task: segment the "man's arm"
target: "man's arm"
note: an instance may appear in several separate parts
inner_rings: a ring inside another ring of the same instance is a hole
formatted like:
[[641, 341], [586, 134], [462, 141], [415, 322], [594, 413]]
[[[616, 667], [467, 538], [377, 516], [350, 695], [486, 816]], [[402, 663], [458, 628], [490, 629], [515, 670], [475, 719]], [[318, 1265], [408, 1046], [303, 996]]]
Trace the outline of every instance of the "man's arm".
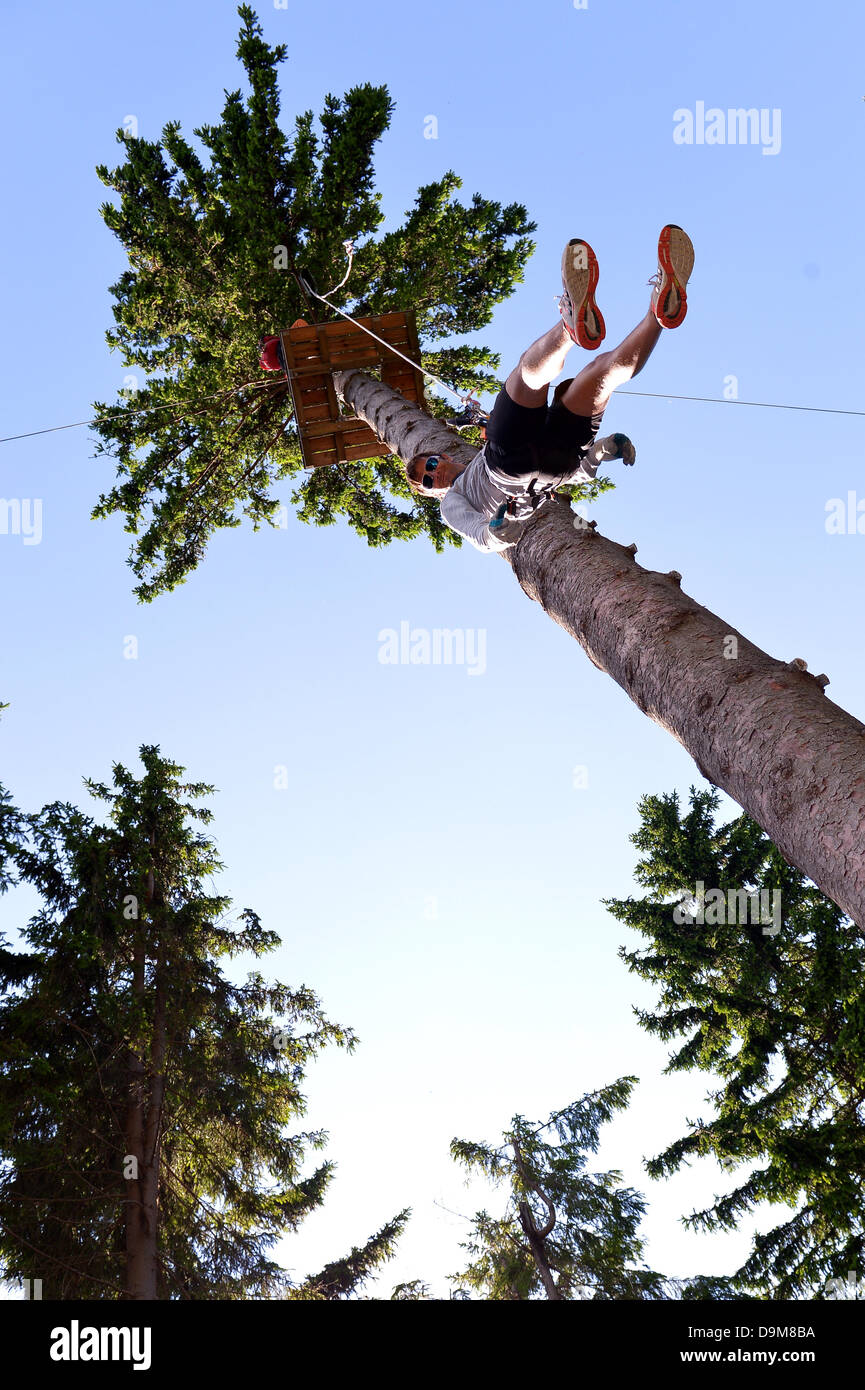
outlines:
[[481, 552], [490, 553], [505, 550], [512, 542], [497, 539], [495, 532], [490, 532], [489, 523], [490, 519], [472, 507], [463, 494], [451, 488], [440, 504], [441, 516], [448, 526], [466, 539]]

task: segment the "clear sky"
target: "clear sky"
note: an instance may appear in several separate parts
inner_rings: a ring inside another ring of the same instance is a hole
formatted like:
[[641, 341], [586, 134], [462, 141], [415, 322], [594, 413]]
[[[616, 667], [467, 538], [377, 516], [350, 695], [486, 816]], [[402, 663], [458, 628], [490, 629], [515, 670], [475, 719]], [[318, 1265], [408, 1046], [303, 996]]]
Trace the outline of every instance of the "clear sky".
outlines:
[[[750, 1233], [700, 1238], [679, 1222], [737, 1181], [707, 1159], [658, 1184], [641, 1167], [700, 1114], [709, 1079], [663, 1076], [666, 1049], [639, 1030], [632, 1010], [652, 1006], [655, 993], [627, 973], [616, 948], [640, 944], [598, 901], [632, 892], [638, 797], [703, 784], [690, 758], [522, 594], [504, 563], [468, 547], [438, 557], [425, 540], [374, 551], [345, 527], [226, 531], [185, 587], [145, 608], [135, 604], [121, 521], [90, 522], [89, 509], [114, 476], [85, 428], [0, 445], [3, 498], [42, 500], [42, 538], [0, 533], [5, 625], [0, 662], [2, 780], [27, 809], [61, 797], [87, 804], [81, 776], [106, 779], [115, 760], [137, 767], [137, 746], [151, 742], [217, 788], [213, 831], [228, 869], [221, 887], [282, 935], [282, 947], [258, 968], [319, 993], [328, 1015], [358, 1030], [358, 1053], [326, 1055], [308, 1075], [309, 1124], [326, 1127], [338, 1172], [326, 1204], [280, 1252], [298, 1276], [346, 1252], [406, 1204], [415, 1217], [375, 1291], [417, 1276], [445, 1294], [472, 1211], [497, 1201], [480, 1185], [467, 1190], [447, 1151], [451, 1137], [495, 1139], [516, 1112], [537, 1119], [625, 1073], [641, 1077], [630, 1111], [608, 1129], [599, 1160], [649, 1197], [647, 1259], [668, 1274], [729, 1273], [748, 1250]], [[376, 162], [389, 226], [402, 219], [419, 185], [454, 168], [470, 194], [523, 202], [539, 227], [524, 283], [481, 335], [510, 367], [524, 346], [553, 322], [563, 242], [585, 236], [598, 253], [609, 347], [644, 314], [659, 228], [674, 221], [688, 229], [697, 251], [686, 324], [665, 335], [634, 389], [713, 398], [709, 404], [618, 396], [604, 422], [634, 439], [638, 462], [593, 509], [603, 533], [637, 545], [645, 567], [681, 570], [685, 590], [784, 661], [799, 656], [830, 676], [829, 697], [863, 717], [862, 577], [865, 535], [826, 533], [830, 499], [864, 499], [862, 418], [753, 408], [723, 401], [725, 386], [742, 400], [863, 409], [862, 142], [865, 117], [862, 16], [850, 4], [733, 0], [724, 5], [616, 0], [411, 4], [260, 4], [266, 39], [289, 45], [282, 76], [284, 121], [361, 81], [387, 83], [397, 107]], [[2, 221], [2, 436], [83, 419], [123, 385], [124, 365], [103, 341], [123, 254], [97, 214], [106, 193], [93, 168], [120, 159], [113, 132], [131, 115], [149, 139], [173, 118], [185, 129], [218, 120], [225, 90], [241, 85], [235, 6], [222, 0], [38, 7], [7, 0], [0, 63], [6, 214]], [[401, 624], [484, 635], [485, 667], [381, 664], [379, 633]], [[682, 111], [765, 110], [767, 138], [757, 143], [676, 143]], [[1, 907], [7, 930], [21, 920], [22, 902], [11, 895]], [[138, 659], [124, 659], [127, 637], [138, 637]], [[437, 139], [423, 137], [427, 116], [437, 116]]]

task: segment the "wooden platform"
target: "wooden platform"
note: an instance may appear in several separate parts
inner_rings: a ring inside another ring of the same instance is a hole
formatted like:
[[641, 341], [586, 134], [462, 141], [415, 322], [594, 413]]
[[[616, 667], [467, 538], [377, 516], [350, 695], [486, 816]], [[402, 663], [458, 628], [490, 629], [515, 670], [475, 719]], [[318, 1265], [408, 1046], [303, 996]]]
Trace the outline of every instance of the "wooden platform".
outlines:
[[[351, 368], [380, 369], [381, 380], [421, 407], [425, 406], [423, 374], [346, 319], [322, 324], [293, 327], [280, 335], [288, 371], [295, 418], [298, 427], [305, 466], [309, 468], [387, 455], [391, 452], [365, 423], [352, 414], [342, 414], [331, 371]], [[367, 328], [419, 364], [420, 354], [414, 311], [357, 319], [356, 323]]]

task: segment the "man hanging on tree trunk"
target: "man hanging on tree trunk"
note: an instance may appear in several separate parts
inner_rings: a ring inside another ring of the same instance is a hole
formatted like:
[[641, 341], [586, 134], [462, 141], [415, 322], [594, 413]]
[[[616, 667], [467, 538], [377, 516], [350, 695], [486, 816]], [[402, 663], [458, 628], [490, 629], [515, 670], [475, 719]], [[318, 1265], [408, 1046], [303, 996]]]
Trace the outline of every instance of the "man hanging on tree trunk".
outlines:
[[635, 462], [635, 448], [623, 434], [596, 439], [598, 428], [613, 390], [637, 374], [648, 359], [663, 329], [679, 327], [687, 311], [686, 285], [694, 263], [693, 245], [683, 229], [671, 224], [663, 227], [658, 244], [658, 268], [649, 283], [653, 286], [650, 309], [634, 330], [615, 349], [598, 354], [576, 377], [561, 382], [548, 406], [548, 386], [563, 369], [566, 356], [574, 342], [592, 351], [605, 338], [605, 323], [593, 296], [598, 280], [598, 263], [590, 245], [582, 239], [571, 239], [562, 258], [561, 322], [533, 343], [522, 355], [497, 398], [486, 427], [486, 445], [467, 466], [445, 454], [418, 454], [406, 464], [406, 475], [415, 492], [440, 498], [442, 520], [483, 552], [501, 551], [518, 541], [523, 523], [548, 494], [561, 484], [593, 480], [600, 462], [621, 458], [626, 465]]

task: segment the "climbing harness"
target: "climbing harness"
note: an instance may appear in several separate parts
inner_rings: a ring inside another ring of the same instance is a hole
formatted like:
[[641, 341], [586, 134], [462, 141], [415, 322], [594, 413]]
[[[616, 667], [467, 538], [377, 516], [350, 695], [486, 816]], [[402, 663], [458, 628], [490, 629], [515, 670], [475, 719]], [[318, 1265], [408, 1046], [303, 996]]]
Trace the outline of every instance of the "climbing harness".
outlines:
[[457, 416], [446, 419], [446, 424], [459, 430], [471, 427], [478, 427], [485, 432], [485, 427], [489, 417], [488, 413], [484, 411], [479, 400], [470, 395], [465, 400], [465, 404]]

